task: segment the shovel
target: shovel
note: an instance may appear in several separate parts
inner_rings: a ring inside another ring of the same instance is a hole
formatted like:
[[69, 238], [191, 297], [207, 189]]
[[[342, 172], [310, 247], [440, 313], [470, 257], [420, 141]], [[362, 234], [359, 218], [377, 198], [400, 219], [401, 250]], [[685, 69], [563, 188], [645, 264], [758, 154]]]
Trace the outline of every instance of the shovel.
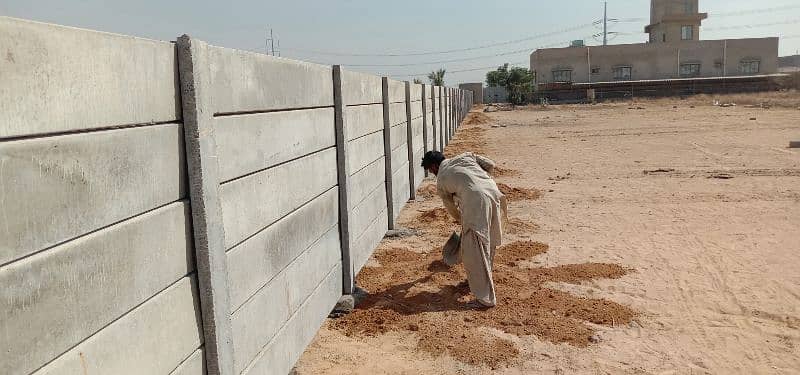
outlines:
[[454, 231], [448, 240], [447, 240], [442, 249], [443, 260], [448, 266], [452, 266], [460, 262], [460, 243], [461, 239], [459, 234]]

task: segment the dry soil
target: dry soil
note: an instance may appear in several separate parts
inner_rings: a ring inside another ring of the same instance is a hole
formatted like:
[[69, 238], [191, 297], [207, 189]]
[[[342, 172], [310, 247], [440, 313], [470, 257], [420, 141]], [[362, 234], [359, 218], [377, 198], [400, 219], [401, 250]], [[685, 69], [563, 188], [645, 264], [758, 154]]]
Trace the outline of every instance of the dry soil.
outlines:
[[800, 140], [800, 110], [789, 105], [717, 107], [705, 97], [686, 100], [664, 100], [609, 104], [530, 107], [473, 116], [448, 147], [448, 155], [470, 150], [484, 153], [499, 163], [498, 183], [528, 192], [510, 201], [511, 226], [494, 261], [499, 307], [482, 312], [465, 308], [469, 297], [462, 267], [447, 268], [439, 260], [442, 243], [457, 226], [448, 219], [428, 178], [418, 198], [401, 212], [400, 224], [420, 231], [416, 236], [386, 239], [357, 279], [372, 295], [349, 317], [328, 321], [296, 366], [299, 374], [472, 374], [476, 373], [633, 374], [800, 374], [800, 150], [787, 148], [789, 140]]

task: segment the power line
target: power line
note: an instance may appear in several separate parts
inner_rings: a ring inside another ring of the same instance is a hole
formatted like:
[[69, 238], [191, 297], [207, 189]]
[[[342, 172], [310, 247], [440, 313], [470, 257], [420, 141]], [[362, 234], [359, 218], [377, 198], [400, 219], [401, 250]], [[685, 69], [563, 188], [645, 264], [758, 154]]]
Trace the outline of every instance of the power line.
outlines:
[[[495, 65], [484, 67], [459, 70], [446, 71], [446, 73], [458, 73], [475, 71], [482, 70], [491, 69], [495, 69], [502, 65]], [[420, 73], [416, 74], [396, 75], [391, 75], [391, 77], [408, 77], [421, 76], [425, 76], [429, 73]], [[519, 65], [527, 64], [527, 61], [511, 63], [508, 65], [511, 67]]]
[[[420, 56], [446, 54], [470, 51], [494, 47], [514, 44], [560, 34], [572, 31], [576, 31], [595, 26], [603, 20], [590, 23], [577, 25], [559, 30], [518, 39], [481, 45], [477, 46], [446, 50], [434, 51], [391, 53], [359, 53], [337, 52], [318, 50], [284, 47], [283, 49], [291, 51], [322, 55], [337, 56], [360, 57], [397, 57]], [[715, 17], [727, 17], [744, 15], [769, 13], [800, 8], [800, 5], [786, 5], [777, 7], [745, 10], [739, 11], [715, 13], [709, 13]], [[612, 22], [637, 22], [647, 20], [643, 18], [625, 18], [623, 19], [608, 19]], [[352, 64], [348, 66], [407, 66], [409, 65], [392, 64], [378, 65], [360, 65]], [[453, 61], [442, 61], [445, 62], [468, 61], [466, 60], [455, 60]], [[440, 62], [430, 62], [433, 63], [442, 63]]]
[[332, 52], [328, 51], [312, 50], [301, 49], [284, 47], [285, 50], [290, 50], [300, 52], [312, 53], [322, 55], [361, 57], [394, 57], [417, 56], [444, 54], [469, 51], [519, 43], [532, 40], [539, 39], [592, 27], [593, 23], [587, 23], [566, 28], [546, 33], [539, 34], [519, 39], [501, 42], [493, 43], [472, 47], [439, 51], [412, 52], [402, 53], [385, 53], [381, 54], [355, 53]]
[[[540, 48], [548, 48], [568, 44], [570, 41], [553, 43], [546, 45], [536, 47], [498, 53], [496, 54], [484, 55], [466, 58], [453, 59], [436, 61], [431, 61], [415, 63], [389, 64], [339, 64], [339, 65], [351, 67], [401, 67], [425, 65], [432, 65], [445, 63], [458, 62], [477, 60], [485, 58], [505, 56], [523, 53], [529, 53], [533, 50]], [[588, 36], [587, 39], [592, 36]]]
[[800, 19], [789, 20], [780, 22], [764, 23], [760, 24], [740, 25], [726, 26], [707, 28], [702, 29], [708, 31], [732, 30], [735, 29], [745, 29], [765, 27], [781, 25], [794, 24], [800, 23]]
[[717, 13], [709, 13], [710, 16], [719, 17], [728, 17], [753, 14], [769, 13], [786, 10], [799, 9], [800, 5], [786, 5], [782, 6], [769, 8], [756, 9], [737, 11]]

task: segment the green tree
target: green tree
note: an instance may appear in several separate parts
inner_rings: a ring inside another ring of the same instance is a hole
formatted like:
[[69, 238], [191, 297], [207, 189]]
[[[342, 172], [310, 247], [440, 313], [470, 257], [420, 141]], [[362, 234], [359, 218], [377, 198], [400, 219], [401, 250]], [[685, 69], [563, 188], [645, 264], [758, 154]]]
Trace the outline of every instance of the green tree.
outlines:
[[492, 87], [505, 87], [508, 79], [508, 65], [507, 63], [502, 66], [498, 67], [498, 69], [494, 71], [491, 71], [486, 74], [486, 80], [487, 86]]
[[444, 79], [446, 71], [443, 67], [440, 69], [432, 72], [428, 74], [428, 78], [430, 81], [432, 85], [439, 86], [444, 86]]
[[413, 81], [414, 84], [421, 84], [423, 83], [421, 79], [417, 78], [414, 78]]
[[533, 86], [534, 78], [532, 73], [528, 69], [520, 67], [509, 68], [508, 64], [505, 64], [494, 71], [488, 72], [486, 76], [487, 85], [491, 87], [504, 87], [507, 91], [509, 96], [508, 99], [512, 104], [520, 104], [526, 102], [533, 90]]

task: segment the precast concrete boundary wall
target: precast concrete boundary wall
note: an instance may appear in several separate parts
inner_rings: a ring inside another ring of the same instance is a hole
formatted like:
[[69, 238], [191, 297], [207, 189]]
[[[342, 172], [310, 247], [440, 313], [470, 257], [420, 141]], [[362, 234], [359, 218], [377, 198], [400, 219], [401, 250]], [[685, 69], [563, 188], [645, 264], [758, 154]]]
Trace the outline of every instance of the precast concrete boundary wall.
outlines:
[[342, 69], [214, 46], [185, 35], [171, 43], [0, 17], [0, 42], [6, 49], [0, 67], [0, 183], [0, 283], [0, 329], [7, 339], [0, 341], [0, 374], [280, 374], [289, 372], [339, 298], [354, 291], [355, 277], [427, 175], [419, 163], [426, 150], [443, 150], [472, 102], [456, 89], [403, 82]]
[[0, 17], [0, 41], [4, 56], [0, 65], [0, 231], [0, 374], [202, 374], [204, 349], [193, 238], [176, 51], [174, 44]]

